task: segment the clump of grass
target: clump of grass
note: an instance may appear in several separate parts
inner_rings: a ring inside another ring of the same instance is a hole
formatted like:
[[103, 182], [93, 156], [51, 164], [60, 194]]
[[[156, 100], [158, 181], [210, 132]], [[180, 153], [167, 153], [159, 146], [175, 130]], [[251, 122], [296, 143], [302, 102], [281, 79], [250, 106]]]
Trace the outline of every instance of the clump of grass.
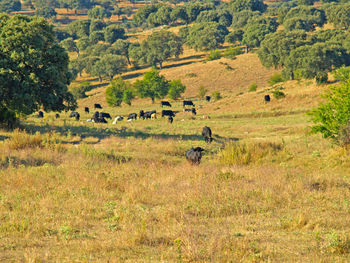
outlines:
[[331, 234], [326, 235], [323, 246], [321, 248], [322, 251], [333, 254], [346, 254], [350, 253], [350, 236], [348, 235], [343, 234], [341, 235], [334, 232], [330, 233]]
[[231, 47], [227, 48], [224, 52], [224, 57], [229, 58], [227, 59], [232, 59], [232, 60], [236, 58], [236, 56], [241, 54], [243, 53], [241, 49], [241, 47]]
[[119, 163], [124, 163], [130, 160], [130, 157], [121, 156], [116, 154], [114, 151], [115, 150], [103, 151], [97, 150], [93, 148], [83, 145], [84, 146], [80, 147], [81, 152], [87, 156], [87, 157], [94, 158], [101, 160], [105, 160], [116, 161]]
[[222, 97], [220, 93], [221, 92], [216, 91], [211, 94], [211, 95], [214, 99], [216, 101], [220, 100]]
[[255, 143], [257, 142], [243, 143], [235, 142], [227, 145], [219, 154], [219, 159], [221, 164], [228, 165], [248, 165], [252, 163], [255, 163], [267, 156], [275, 155], [277, 152], [282, 150], [282, 145], [280, 144], [268, 142], [263, 142]]
[[281, 99], [285, 97], [286, 96], [284, 92], [280, 91], [280, 89], [276, 89], [275, 91], [272, 91], [272, 93], [274, 97], [274, 98], [279, 99]]
[[218, 50], [211, 50], [209, 54], [207, 55], [206, 59], [207, 61], [211, 61], [216, 60], [221, 58], [221, 56], [222, 56], [220, 51]]
[[268, 83], [270, 86], [274, 86], [273, 85], [284, 81], [284, 79], [282, 75], [283, 74], [277, 73], [276, 73], [272, 75], [268, 81]]
[[17, 128], [13, 133], [12, 137], [5, 142], [5, 145], [11, 150], [18, 150], [22, 149], [31, 148], [43, 147], [43, 139], [42, 135], [38, 132], [33, 135], [25, 133], [26, 132], [20, 132]]
[[184, 76], [188, 77], [192, 77], [190, 78], [197, 77], [197, 74], [195, 73], [188, 73]]
[[253, 92], [257, 90], [257, 85], [254, 81], [249, 87], [249, 92]]

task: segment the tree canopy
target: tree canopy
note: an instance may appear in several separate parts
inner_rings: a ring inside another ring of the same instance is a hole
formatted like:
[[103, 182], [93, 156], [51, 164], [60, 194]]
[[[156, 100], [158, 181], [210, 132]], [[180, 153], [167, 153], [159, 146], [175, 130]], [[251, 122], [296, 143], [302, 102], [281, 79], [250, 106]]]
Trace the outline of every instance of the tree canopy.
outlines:
[[45, 111], [61, 111], [67, 109], [75, 109], [76, 103], [71, 93], [69, 93], [67, 87], [70, 82], [71, 76], [68, 69], [68, 56], [64, 49], [56, 43], [55, 34], [52, 27], [42, 18], [32, 18], [25, 16], [17, 15], [10, 17], [1, 13], [0, 18], [1, 22], [0, 27], [0, 77], [2, 85], [0, 87], [0, 97], [2, 108], [7, 111], [14, 112], [18, 115], [25, 114], [30, 114], [42, 107]]

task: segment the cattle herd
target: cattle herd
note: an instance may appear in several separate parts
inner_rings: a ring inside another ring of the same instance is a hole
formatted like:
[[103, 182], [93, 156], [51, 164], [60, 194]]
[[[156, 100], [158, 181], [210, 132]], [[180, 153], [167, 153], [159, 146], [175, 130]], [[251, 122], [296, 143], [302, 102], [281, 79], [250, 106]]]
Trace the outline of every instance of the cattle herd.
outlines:
[[[200, 147], [196, 147], [188, 150], [185, 155], [187, 160], [192, 164], [199, 164], [201, 160], [204, 149]], [[157, 114], [156, 110], [146, 111], [140, 110], [139, 114], [135, 113], [128, 114], [127, 119], [129, 122], [137, 119], [137, 118], [145, 120], [146, 119], [157, 119]], [[113, 119], [109, 113], [96, 111], [92, 116], [92, 118], [87, 120], [88, 122], [101, 123], [107, 123], [107, 119]], [[194, 115], [197, 114], [194, 103], [189, 100], [183, 100], [183, 112], [190, 112]], [[161, 117], [167, 117], [169, 123], [173, 123], [174, 118], [179, 111], [167, 110], [161, 110]], [[202, 131], [202, 135], [207, 143], [211, 143], [213, 139], [212, 136], [212, 132], [209, 127], [205, 126]], [[74, 118], [78, 121], [80, 120], [80, 116], [79, 112], [74, 111], [69, 114], [69, 118]], [[118, 116], [114, 118], [113, 124], [115, 124], [119, 121], [125, 120], [123, 116]], [[167, 101], [161, 101], [161, 107], [167, 106], [168, 108], [173, 106]], [[34, 117], [41, 118], [45, 117], [43, 111], [39, 111]], [[94, 109], [102, 109], [102, 106], [99, 104], [94, 104]], [[90, 113], [89, 107], [84, 107], [85, 113]], [[55, 118], [60, 118], [60, 114], [56, 113]], [[206, 96], [206, 99], [209, 103], [210, 99], [210, 96]], [[191, 108], [186, 108], [186, 106], [191, 106]]]

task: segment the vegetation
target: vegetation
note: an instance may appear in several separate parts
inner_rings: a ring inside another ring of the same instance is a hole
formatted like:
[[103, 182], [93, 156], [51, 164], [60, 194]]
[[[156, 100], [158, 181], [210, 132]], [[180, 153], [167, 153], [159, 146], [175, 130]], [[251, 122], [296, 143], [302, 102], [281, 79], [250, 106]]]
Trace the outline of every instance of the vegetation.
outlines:
[[132, 86], [129, 82], [125, 81], [120, 77], [116, 79], [112, 81], [111, 81], [110, 85], [106, 90], [106, 101], [108, 105], [113, 107], [118, 106], [120, 106], [122, 102], [127, 103], [125, 104], [131, 105], [131, 103], [135, 96], [133, 91]]
[[257, 90], [257, 85], [255, 82], [253, 83], [249, 86], [249, 92], [253, 92]]

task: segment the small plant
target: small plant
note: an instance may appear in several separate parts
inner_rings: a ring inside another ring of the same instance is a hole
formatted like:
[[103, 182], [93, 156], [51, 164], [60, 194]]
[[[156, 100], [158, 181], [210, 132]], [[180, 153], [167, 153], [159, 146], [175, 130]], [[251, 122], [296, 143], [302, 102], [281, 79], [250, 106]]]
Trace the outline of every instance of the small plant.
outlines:
[[13, 134], [12, 138], [6, 141], [5, 144], [9, 149], [14, 150], [24, 149], [29, 148], [33, 148], [42, 147], [43, 145], [43, 138], [39, 132], [35, 133], [35, 135], [31, 135], [23, 132], [20, 132], [17, 128], [13, 133]]
[[273, 85], [284, 81], [284, 79], [282, 75], [283, 74], [277, 73], [276, 73], [272, 75], [268, 81], [268, 83], [270, 86], [274, 86]]
[[205, 96], [208, 90], [206, 89], [202, 86], [200, 86], [199, 89], [199, 97], [203, 99]]
[[237, 55], [239, 55], [243, 53], [241, 49], [241, 47], [231, 47], [227, 48], [224, 52], [224, 57], [230, 59], [235, 59]]
[[90, 82], [86, 81], [80, 84], [80, 86], [73, 87], [71, 91], [71, 92], [76, 99], [83, 98], [87, 97], [86, 92], [92, 89], [91, 88]]
[[257, 85], [255, 82], [253, 83], [249, 86], [249, 92], [253, 92], [257, 90]]
[[275, 91], [272, 91], [272, 93], [274, 97], [274, 98], [279, 99], [281, 99], [285, 97], [285, 92], [284, 94], [281, 90], [280, 92], [280, 89], [276, 89]]
[[211, 61], [216, 60], [221, 58], [221, 56], [222, 56], [220, 51], [218, 50], [211, 50], [209, 54], [207, 55], [206, 59], [207, 61]]
[[197, 74], [195, 73], [186, 73], [185, 76], [188, 77], [192, 77], [190, 78], [197, 77]]
[[340, 235], [334, 232], [333, 232], [327, 235], [326, 236], [324, 244], [322, 247], [322, 251], [330, 253], [335, 254], [345, 254], [350, 253], [350, 237], [347, 235]]
[[220, 93], [221, 92], [216, 91], [214, 92], [213, 92], [211, 96], [216, 100], [214, 101], [217, 101], [221, 99], [222, 97]]

